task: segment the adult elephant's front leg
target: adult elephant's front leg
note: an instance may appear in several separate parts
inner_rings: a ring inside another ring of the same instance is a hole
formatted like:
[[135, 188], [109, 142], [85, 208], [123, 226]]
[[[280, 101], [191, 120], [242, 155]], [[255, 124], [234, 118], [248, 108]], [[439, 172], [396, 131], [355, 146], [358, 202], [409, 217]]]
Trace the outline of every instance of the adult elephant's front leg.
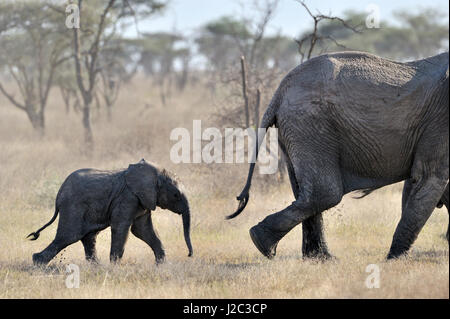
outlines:
[[[442, 204], [446, 207], [450, 217], [449, 204], [449, 183], [447, 183], [447, 185], [443, 194], [441, 198], [441, 200]], [[449, 224], [446, 235], [447, 241], [449, 241], [450, 221]]]
[[[412, 189], [414, 185], [412, 180], [410, 179], [409, 179], [405, 181], [403, 190], [402, 201], [402, 216], [406, 211], [406, 206], [411, 190]], [[447, 211], [450, 217], [449, 204], [449, 185], [447, 182], [447, 185], [437, 206], [439, 208], [441, 208], [444, 204], [447, 209]], [[447, 230], [445, 237], [446, 236], [447, 241], [449, 241], [450, 221]]]
[[156, 232], [153, 227], [151, 216], [151, 213], [147, 213], [135, 219], [131, 228], [132, 233], [137, 237], [145, 242], [150, 246], [154, 253], [156, 261], [156, 263], [160, 263], [164, 262], [165, 254], [163, 246]]
[[433, 176], [422, 178], [414, 184], [405, 205], [404, 211], [395, 232], [390, 251], [387, 258], [389, 259], [398, 257], [406, 253], [416, 239], [419, 233], [433, 211], [440, 197], [445, 186], [445, 181]]

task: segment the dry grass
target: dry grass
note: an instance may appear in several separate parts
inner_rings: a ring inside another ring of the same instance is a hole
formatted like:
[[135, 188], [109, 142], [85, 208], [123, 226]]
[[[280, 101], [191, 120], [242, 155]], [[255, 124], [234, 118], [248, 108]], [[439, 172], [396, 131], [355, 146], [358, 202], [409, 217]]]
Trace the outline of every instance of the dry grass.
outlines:
[[[245, 212], [233, 221], [225, 221], [224, 217], [236, 208], [236, 197], [245, 181], [247, 164], [232, 165], [228, 164], [210, 166], [201, 164], [175, 165], [168, 158], [172, 143], [169, 139], [170, 130], [175, 127], [191, 128], [193, 119], [202, 119], [204, 129], [212, 124], [211, 114], [215, 111], [213, 98], [199, 87], [193, 87], [181, 95], [173, 98], [167, 107], [159, 106], [157, 92], [150, 89], [148, 81], [140, 79], [123, 90], [111, 125], [106, 122], [104, 112], [94, 112], [95, 152], [91, 158], [84, 157], [80, 115], [74, 114], [66, 115], [57, 91], [52, 93], [47, 118], [47, 136], [42, 140], [35, 139], [25, 115], [0, 98], [0, 298], [449, 298], [449, 245], [443, 237], [449, 220], [445, 210], [436, 210], [421, 233], [408, 258], [388, 262], [384, 261], [400, 214], [400, 184], [385, 188], [362, 200], [354, 200], [348, 195], [339, 206], [325, 213], [325, 219], [329, 248], [338, 260], [323, 263], [301, 260], [301, 227], [297, 227], [280, 242], [277, 257], [270, 261], [261, 256], [251, 242], [247, 230], [269, 213], [283, 208], [294, 199], [286, 182], [278, 183], [272, 178], [272, 186], [263, 188], [261, 179], [254, 182], [250, 202]], [[188, 259], [179, 216], [161, 210], [155, 213], [155, 225], [166, 248], [167, 263], [155, 267], [152, 251], [142, 242], [130, 235], [122, 264], [110, 265], [108, 261], [110, 238], [109, 230], [105, 230], [98, 238], [99, 265], [91, 265], [84, 261], [81, 242], [74, 244], [58, 255], [47, 268], [32, 267], [31, 254], [41, 250], [54, 238], [56, 223], [43, 232], [37, 242], [25, 241], [25, 236], [49, 220], [53, 211], [53, 201], [60, 184], [71, 171], [83, 167], [107, 169], [125, 167], [143, 157], [175, 172], [183, 182], [190, 200], [193, 214], [192, 238], [196, 256]], [[80, 265], [80, 289], [67, 289], [65, 285], [65, 264]], [[368, 289], [365, 285], [367, 264], [378, 264], [381, 270], [380, 289]]]

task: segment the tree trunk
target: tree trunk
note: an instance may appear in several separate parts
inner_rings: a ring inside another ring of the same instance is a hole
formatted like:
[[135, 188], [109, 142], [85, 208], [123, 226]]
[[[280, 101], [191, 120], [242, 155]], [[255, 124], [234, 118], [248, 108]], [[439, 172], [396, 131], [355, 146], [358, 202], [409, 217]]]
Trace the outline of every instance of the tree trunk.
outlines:
[[70, 93], [67, 91], [62, 87], [60, 87], [60, 92], [64, 102], [66, 109], [66, 114], [69, 114], [70, 112]]
[[185, 65], [182, 70], [181, 74], [178, 80], [178, 90], [181, 92], [183, 92], [186, 87], [188, 80], [189, 74], [189, 70], [187, 66]]
[[249, 104], [247, 88], [247, 75], [245, 62], [245, 58], [243, 55], [241, 58], [241, 67], [242, 87], [244, 101], [245, 121], [246, 128], [250, 127], [249, 110]]
[[108, 103], [106, 103], [107, 116], [107, 120], [110, 124], [112, 121], [112, 107], [111, 103], [106, 102]]
[[160, 98], [163, 106], [166, 106], [166, 95], [164, 85], [164, 80], [162, 80], [162, 82], [160, 84]]
[[92, 155], [91, 154], [93, 150], [93, 136], [91, 126], [90, 113], [92, 100], [91, 96], [83, 96], [84, 104], [82, 111], [82, 122], [84, 130], [84, 140], [86, 147], [86, 151], [88, 155]]
[[31, 123], [33, 128], [37, 134], [40, 138], [44, 137], [45, 133], [45, 123], [44, 112], [40, 111], [41, 112], [36, 112], [33, 106], [27, 106], [26, 111], [28, 117]]

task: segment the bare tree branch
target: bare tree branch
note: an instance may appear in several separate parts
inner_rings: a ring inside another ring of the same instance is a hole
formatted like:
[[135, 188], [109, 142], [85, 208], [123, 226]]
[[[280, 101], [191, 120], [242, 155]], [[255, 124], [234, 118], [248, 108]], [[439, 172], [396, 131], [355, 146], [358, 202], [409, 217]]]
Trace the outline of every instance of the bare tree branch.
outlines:
[[257, 31], [255, 34], [250, 52], [250, 60], [249, 58], [250, 65], [253, 65], [255, 57], [255, 53], [257, 52], [257, 48], [264, 36], [266, 28], [270, 20], [272, 19], [276, 9], [279, 3], [279, 0], [275, 0], [271, 1], [267, 1], [261, 21], [258, 24]]
[[[302, 38], [295, 40], [298, 46], [298, 50], [301, 57], [301, 62], [303, 62], [305, 58], [310, 59], [312, 55], [314, 49], [316, 45], [319, 40], [329, 40], [338, 46], [342, 48], [347, 48], [330, 35], [324, 36], [319, 34], [319, 23], [326, 20], [331, 21], [337, 21], [341, 23], [343, 27], [352, 31], [356, 33], [362, 33], [362, 31], [356, 27], [349, 25], [346, 21], [339, 17], [330, 15], [325, 15], [318, 12], [318, 14], [313, 14], [303, 0], [297, 0], [304, 8], [313, 20], [313, 31]], [[302, 49], [305, 44], [309, 39], [309, 47], [307, 53]]]
[[26, 111], [26, 107], [22, 104], [15, 100], [13, 96], [8, 93], [4, 88], [0, 82], [0, 90], [9, 101], [18, 108], [24, 111]]

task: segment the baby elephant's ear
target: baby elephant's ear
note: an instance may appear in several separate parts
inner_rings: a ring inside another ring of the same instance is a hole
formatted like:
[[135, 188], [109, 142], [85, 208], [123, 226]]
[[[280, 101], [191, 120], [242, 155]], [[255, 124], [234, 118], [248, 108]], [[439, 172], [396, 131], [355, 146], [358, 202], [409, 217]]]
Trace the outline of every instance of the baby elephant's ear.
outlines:
[[157, 172], [155, 168], [148, 164], [139, 163], [137, 164], [130, 164], [125, 174], [125, 180], [127, 185], [134, 195], [138, 197], [143, 207], [148, 210], [153, 210], [156, 208], [157, 196]]

